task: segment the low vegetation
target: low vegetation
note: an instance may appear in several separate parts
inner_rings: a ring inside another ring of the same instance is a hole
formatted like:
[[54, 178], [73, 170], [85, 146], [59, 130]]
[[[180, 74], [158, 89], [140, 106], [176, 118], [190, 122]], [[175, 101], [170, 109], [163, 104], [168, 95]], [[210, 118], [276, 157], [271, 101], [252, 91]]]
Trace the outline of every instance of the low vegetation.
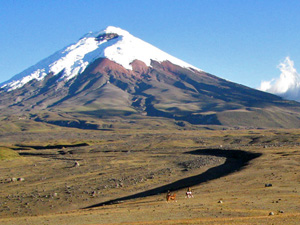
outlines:
[[20, 157], [18, 153], [15, 151], [9, 148], [4, 147], [0, 147], [0, 160], [6, 160], [18, 158]]
[[[10, 154], [23, 160], [0, 160], [0, 224], [22, 224], [25, 218], [28, 224], [66, 224], [105, 224], [116, 223], [143, 224], [297, 224], [300, 219], [298, 203], [300, 158], [300, 131], [296, 129], [236, 129], [219, 126], [195, 126], [187, 123], [179, 124], [171, 120], [124, 120], [120, 119], [98, 121], [104, 124], [112, 123], [113, 129], [86, 130], [58, 127], [51, 129], [45, 129], [48, 125], [43, 125], [43, 131], [32, 130], [9, 132], [1, 132], [0, 145], [9, 147], [1, 147], [0, 154], [1, 158], [8, 159]], [[168, 190], [176, 194], [176, 201], [166, 202], [166, 194]], [[189, 185], [193, 192], [193, 198], [185, 198], [185, 193]]]

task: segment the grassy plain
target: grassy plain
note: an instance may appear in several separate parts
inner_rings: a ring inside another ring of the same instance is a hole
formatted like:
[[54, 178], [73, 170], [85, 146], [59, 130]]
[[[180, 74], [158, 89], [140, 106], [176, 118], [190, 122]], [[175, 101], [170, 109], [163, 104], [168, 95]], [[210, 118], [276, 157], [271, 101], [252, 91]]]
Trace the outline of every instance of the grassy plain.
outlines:
[[[22, 130], [26, 121], [20, 121], [21, 125], [14, 123], [13, 130], [8, 131], [3, 129], [0, 136], [0, 155], [3, 150], [18, 153], [16, 158], [3, 157], [0, 161], [0, 224], [172, 224], [299, 224], [300, 220], [300, 171], [300, 130], [260, 129], [227, 129], [215, 126], [178, 126], [171, 121], [167, 122], [158, 120], [144, 121], [119, 120], [102, 122], [108, 124], [113, 123], [112, 128], [100, 130], [83, 130], [72, 128], [65, 128], [49, 125], [38, 126], [34, 123]], [[194, 198], [185, 198], [186, 188], [181, 188], [187, 180], [181, 180], [194, 176], [196, 184], [192, 186]], [[243, 164], [238, 164], [245, 159], [243, 155], [231, 155], [235, 151], [241, 151], [258, 156]], [[177, 201], [167, 203], [164, 196], [167, 189], [177, 193]], [[24, 178], [24, 181], [11, 181], [11, 178]], [[198, 150], [207, 154], [192, 154]], [[115, 200], [114, 204], [100, 204]], [[231, 171], [218, 177], [225, 170]], [[272, 184], [268, 188], [265, 184]], [[204, 176], [197, 177], [200, 173]], [[76, 167], [75, 162], [80, 163]], [[227, 163], [227, 167], [221, 166]], [[0, 124], [0, 128], [5, 126]]]

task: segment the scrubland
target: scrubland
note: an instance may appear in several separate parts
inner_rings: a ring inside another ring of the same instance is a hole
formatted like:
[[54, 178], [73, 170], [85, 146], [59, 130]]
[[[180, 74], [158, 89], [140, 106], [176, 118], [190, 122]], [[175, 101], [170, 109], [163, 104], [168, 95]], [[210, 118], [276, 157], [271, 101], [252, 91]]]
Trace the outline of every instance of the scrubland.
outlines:
[[[0, 224], [179, 224], [300, 224], [299, 204], [300, 182], [300, 130], [228, 128], [215, 126], [181, 126], [156, 120], [141, 123], [130, 121], [121, 122], [109, 121], [113, 126], [107, 129], [97, 130], [84, 130], [58, 127], [53, 125], [29, 126], [22, 130], [15, 129], [7, 131], [2, 129], [0, 137]], [[177, 201], [166, 202], [166, 194], [167, 190], [177, 194]], [[193, 190], [193, 198], [186, 198], [185, 193], [188, 186]]]

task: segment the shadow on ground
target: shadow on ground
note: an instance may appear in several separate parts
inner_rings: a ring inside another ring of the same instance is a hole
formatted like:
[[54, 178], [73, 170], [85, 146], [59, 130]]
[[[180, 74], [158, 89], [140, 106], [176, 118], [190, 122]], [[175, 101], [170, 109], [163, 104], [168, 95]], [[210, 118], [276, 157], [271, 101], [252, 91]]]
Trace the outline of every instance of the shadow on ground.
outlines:
[[198, 175], [193, 176], [178, 180], [169, 184], [145, 191], [131, 195], [115, 199], [85, 207], [84, 209], [92, 208], [112, 204], [116, 204], [122, 201], [143, 197], [151, 196], [167, 192], [168, 190], [172, 191], [176, 191], [185, 188], [190, 187], [201, 184], [201, 183], [216, 179], [227, 175], [240, 170], [244, 168], [248, 163], [250, 161], [262, 155], [263, 154], [257, 153], [252, 153], [240, 150], [233, 150], [211, 149], [203, 149], [184, 153], [186, 154], [203, 155], [208, 155], [220, 157], [226, 157], [226, 160], [224, 164], [208, 169], [207, 171]]

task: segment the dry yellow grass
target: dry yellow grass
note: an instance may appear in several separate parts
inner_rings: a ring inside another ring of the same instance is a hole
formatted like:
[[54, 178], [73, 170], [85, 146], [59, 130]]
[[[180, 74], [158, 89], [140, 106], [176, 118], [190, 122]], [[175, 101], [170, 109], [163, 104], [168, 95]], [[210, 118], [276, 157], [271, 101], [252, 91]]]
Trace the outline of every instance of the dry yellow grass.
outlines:
[[[1, 200], [1, 224], [183, 224], [300, 224], [299, 206], [300, 194], [300, 159], [299, 130], [261, 130], [193, 131], [150, 131], [144, 130], [140, 132], [127, 130], [126, 132], [87, 132], [87, 136], [81, 134], [81, 143], [88, 135], [89, 141], [93, 141], [91, 134], [95, 135], [93, 145], [76, 149], [68, 148], [61, 150], [27, 150], [27, 153], [42, 153], [44, 157], [37, 155], [23, 155], [23, 161], [15, 160], [11, 162], [4, 161], [0, 166], [2, 177], [0, 196]], [[177, 202], [166, 203], [164, 193], [141, 198], [131, 199], [115, 204], [87, 209], [82, 208], [94, 204], [144, 191], [190, 176], [205, 172], [210, 167], [215, 165], [194, 168], [184, 172], [176, 162], [186, 162], [192, 160], [195, 156], [183, 153], [193, 150], [210, 148], [237, 149], [253, 153], [263, 153], [260, 157], [254, 159], [242, 169], [220, 178], [201, 183], [192, 187], [194, 198], [189, 199], [185, 198], [185, 189], [177, 190]], [[105, 182], [112, 178], [116, 180], [124, 179], [124, 187], [100, 189], [95, 197], [81, 192], [95, 190]], [[24, 183], [6, 183], [4, 179], [15, 174], [26, 178]], [[60, 199], [41, 197], [37, 199], [28, 197], [32, 194], [48, 195], [56, 191], [59, 193]], [[71, 167], [73, 161], [68, 159], [81, 159], [79, 168]], [[128, 181], [131, 179], [144, 178], [144, 180], [135, 184]], [[17, 200], [16, 194], [25, 196], [22, 202]], [[71, 195], [65, 194], [66, 186], [70, 186]], [[65, 155], [59, 155], [57, 151], [72, 152]], [[49, 133], [49, 140], [56, 135]], [[154, 174], [153, 179], [148, 177], [150, 173]], [[265, 184], [273, 185], [265, 188]], [[171, 174], [165, 169], [170, 168]], [[271, 211], [275, 215], [268, 215]], [[12, 200], [7, 199], [8, 194]]]

